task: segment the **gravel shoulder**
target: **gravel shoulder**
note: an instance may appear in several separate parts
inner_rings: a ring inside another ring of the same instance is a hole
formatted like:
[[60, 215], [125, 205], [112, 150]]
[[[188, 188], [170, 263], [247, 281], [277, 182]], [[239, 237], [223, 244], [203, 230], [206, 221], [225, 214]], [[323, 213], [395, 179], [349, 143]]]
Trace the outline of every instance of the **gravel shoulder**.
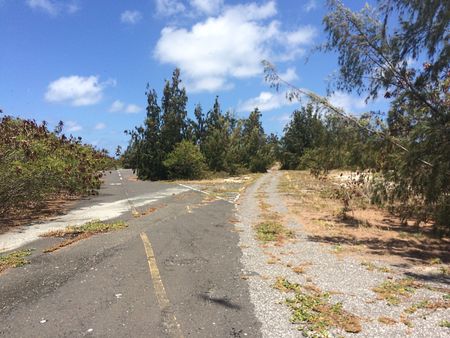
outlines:
[[[449, 284], [444, 280], [415, 280], [405, 273], [401, 266], [391, 266], [380, 268], [380, 262], [374, 261], [367, 263], [355, 255], [349, 256], [337, 254], [338, 248], [334, 245], [312, 241], [297, 217], [292, 216], [286, 203], [278, 188], [282, 172], [274, 171], [264, 175], [242, 195], [237, 210], [239, 222], [235, 225], [240, 237], [239, 243], [243, 253], [241, 260], [250, 288], [250, 297], [255, 307], [256, 316], [262, 324], [261, 331], [264, 337], [334, 336], [383, 337], [449, 337], [450, 329], [445, 325], [450, 322], [449, 293]], [[360, 326], [356, 333], [347, 332], [340, 325], [334, 325], [332, 320], [324, 330], [313, 329], [308, 321], [291, 323], [293, 313], [286, 303], [286, 299], [292, 299], [293, 295], [273, 287], [280, 278], [308, 289], [318, 290], [322, 294], [327, 294], [327, 302], [332, 306], [338, 305], [342, 312], [358, 319]], [[262, 203], [278, 216], [278, 221], [295, 234], [294, 239], [268, 243], [262, 243], [256, 239], [255, 225], [260, 222], [263, 212]], [[294, 267], [302, 267], [301, 272], [295, 271]]]

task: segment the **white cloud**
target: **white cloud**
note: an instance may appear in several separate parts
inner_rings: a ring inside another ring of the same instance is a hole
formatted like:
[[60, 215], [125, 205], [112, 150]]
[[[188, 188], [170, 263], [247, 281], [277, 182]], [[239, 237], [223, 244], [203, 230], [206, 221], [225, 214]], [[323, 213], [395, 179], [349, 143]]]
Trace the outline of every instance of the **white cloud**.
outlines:
[[101, 130], [106, 128], [106, 124], [101, 122], [99, 123], [97, 123], [94, 128], [96, 130]]
[[115, 80], [109, 80], [100, 84], [98, 76], [91, 76], [87, 77], [77, 76], [71, 76], [67, 77], [62, 77], [54, 81], [49, 84], [44, 98], [49, 102], [65, 102], [75, 106], [84, 106], [96, 104], [101, 100], [104, 88], [109, 85], [115, 85]]
[[68, 121], [64, 123], [64, 126], [67, 131], [68, 132], [72, 132], [81, 131], [83, 129], [81, 125], [74, 121]]
[[279, 73], [280, 78], [288, 82], [294, 81], [298, 79], [298, 76], [296, 72], [296, 69], [292, 67], [290, 67], [283, 73]]
[[27, 3], [30, 8], [37, 9], [44, 11], [51, 15], [57, 15], [59, 11], [56, 4], [52, 1], [48, 0], [27, 0]]
[[217, 13], [223, 5], [223, 0], [190, 0], [190, 5], [195, 9], [200, 12], [211, 15]]
[[281, 24], [277, 20], [266, 21], [277, 14], [275, 1], [270, 1], [260, 6], [254, 3], [227, 7], [218, 17], [210, 17], [203, 21], [196, 24], [189, 29], [172, 27], [165, 27], [162, 31], [154, 51], [154, 55], [160, 62], [174, 65], [181, 68], [189, 90], [194, 91], [216, 91], [233, 87], [230, 78], [247, 78], [262, 75], [261, 59], [269, 59], [275, 61], [290, 60], [296, 57], [303, 51], [303, 47], [310, 43], [315, 34], [315, 29], [309, 26], [303, 27], [291, 32], [284, 31], [280, 28]]
[[139, 22], [142, 18], [142, 14], [139, 11], [135, 10], [127, 10], [121, 13], [121, 22], [124, 23], [131, 24], [135, 24]]
[[130, 114], [137, 113], [143, 110], [140, 106], [133, 104], [127, 104], [119, 100], [115, 100], [112, 104], [109, 110], [111, 112], [122, 112]]
[[177, 0], [156, 0], [156, 4], [157, 14], [164, 16], [169, 16], [183, 12], [187, 9], [186, 8], [182, 2]]
[[258, 97], [251, 98], [243, 102], [239, 103], [237, 110], [239, 112], [249, 112], [256, 108], [263, 112], [274, 110], [282, 107], [287, 106], [298, 104], [296, 100], [290, 101], [286, 96], [286, 92], [279, 93], [267, 92], [261, 92]]
[[351, 113], [360, 112], [366, 108], [367, 108], [367, 104], [365, 103], [364, 99], [349, 94], [341, 91], [335, 91], [329, 98], [330, 103], [335, 106], [342, 109], [347, 113]]
[[72, 14], [76, 12], [80, 9], [76, 2], [73, 1], [68, 3], [64, 3], [60, 1], [50, 0], [27, 0], [26, 3], [30, 8], [43, 11], [50, 15], [55, 16], [63, 12], [67, 13]]
[[304, 10], [307, 12], [309, 12], [316, 9], [317, 7], [317, 0], [309, 0], [304, 6]]

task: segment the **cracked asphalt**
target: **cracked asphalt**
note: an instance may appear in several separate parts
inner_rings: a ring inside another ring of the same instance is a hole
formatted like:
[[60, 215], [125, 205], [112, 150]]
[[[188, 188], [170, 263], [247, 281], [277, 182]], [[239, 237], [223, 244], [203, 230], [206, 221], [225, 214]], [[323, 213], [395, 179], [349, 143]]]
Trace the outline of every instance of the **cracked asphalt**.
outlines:
[[[106, 176], [105, 183], [98, 196], [79, 202], [74, 208], [79, 209], [129, 198], [155, 194], [160, 198], [137, 208], [140, 213], [155, 208], [152, 212], [137, 218], [132, 216], [131, 209], [115, 218], [127, 221], [128, 228], [115, 232], [98, 235], [51, 253], [43, 253], [44, 249], [58, 242], [56, 238], [40, 238], [21, 247], [34, 249], [27, 266], [8, 270], [0, 275], [0, 337], [79, 337], [83, 336], [104, 337], [233, 337], [260, 337], [260, 325], [254, 313], [245, 276], [240, 260], [242, 253], [238, 245], [239, 237], [233, 224], [235, 205], [221, 200], [204, 202], [204, 194], [188, 190], [168, 195], [163, 192], [174, 188], [174, 184], [155, 182], [141, 182], [132, 180], [130, 171], [122, 170], [120, 177], [116, 171]], [[158, 270], [159, 277], [149, 267], [150, 259], [142, 238], [143, 233], [148, 238]], [[161, 288], [160, 281], [169, 305], [161, 306]]]

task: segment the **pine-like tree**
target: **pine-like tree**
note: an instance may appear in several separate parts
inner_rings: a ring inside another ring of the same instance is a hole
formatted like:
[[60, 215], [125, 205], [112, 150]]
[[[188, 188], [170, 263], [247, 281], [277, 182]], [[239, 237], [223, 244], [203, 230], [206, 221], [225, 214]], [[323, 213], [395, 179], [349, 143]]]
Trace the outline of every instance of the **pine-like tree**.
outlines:
[[171, 82], [166, 81], [163, 92], [162, 102], [161, 131], [161, 142], [162, 148], [165, 154], [170, 153], [177, 144], [187, 137], [187, 128], [188, 126], [186, 117], [187, 117], [186, 105], [188, 100], [185, 88], [181, 86], [180, 71], [177, 67], [173, 73]]

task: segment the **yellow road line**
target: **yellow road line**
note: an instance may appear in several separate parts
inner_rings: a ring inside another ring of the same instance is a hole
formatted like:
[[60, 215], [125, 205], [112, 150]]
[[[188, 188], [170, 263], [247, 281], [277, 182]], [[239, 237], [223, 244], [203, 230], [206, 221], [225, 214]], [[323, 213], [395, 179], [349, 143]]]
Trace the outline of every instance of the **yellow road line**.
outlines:
[[158, 303], [163, 314], [163, 318], [167, 327], [168, 331], [172, 337], [183, 338], [182, 332], [174, 314], [170, 308], [170, 302], [167, 296], [160, 274], [156, 261], [154, 253], [152, 248], [151, 243], [146, 234], [143, 231], [140, 235], [143, 242], [146, 254], [151, 276], [153, 282], [155, 293], [157, 297]]

